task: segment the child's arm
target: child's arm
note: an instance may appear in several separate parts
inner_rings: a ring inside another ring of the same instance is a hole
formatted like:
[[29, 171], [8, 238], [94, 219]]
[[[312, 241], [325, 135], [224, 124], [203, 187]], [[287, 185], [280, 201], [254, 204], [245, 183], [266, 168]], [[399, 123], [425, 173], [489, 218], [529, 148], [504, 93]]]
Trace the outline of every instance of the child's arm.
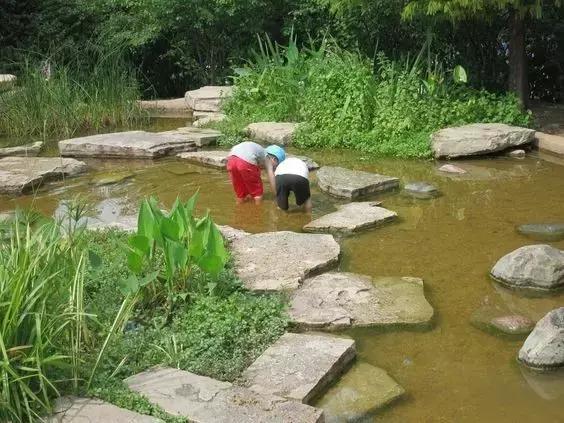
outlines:
[[272, 192], [276, 195], [276, 187], [274, 171], [273, 166], [271, 160], [267, 157], [265, 161], [265, 167], [267, 175]]

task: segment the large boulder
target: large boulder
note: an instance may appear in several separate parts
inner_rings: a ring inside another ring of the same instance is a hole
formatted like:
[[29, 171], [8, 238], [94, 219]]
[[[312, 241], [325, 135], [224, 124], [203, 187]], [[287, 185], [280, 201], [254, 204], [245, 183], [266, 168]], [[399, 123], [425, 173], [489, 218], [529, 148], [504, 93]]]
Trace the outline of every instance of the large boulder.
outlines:
[[317, 173], [318, 184], [321, 190], [337, 197], [352, 199], [379, 192], [396, 189], [399, 185], [399, 180], [398, 178], [366, 172], [352, 170], [340, 167], [323, 166]]
[[18, 146], [0, 148], [0, 157], [16, 156], [20, 156], [29, 157], [37, 156], [43, 146], [43, 142], [39, 141], [34, 143]]
[[564, 252], [548, 245], [530, 245], [518, 249], [506, 255], [499, 260], [492, 269], [490, 274], [495, 280], [515, 288], [525, 288], [543, 290], [549, 290], [558, 288], [564, 285]]
[[564, 156], [564, 137], [559, 135], [547, 134], [548, 133], [537, 132], [535, 135], [535, 143], [539, 150], [560, 156]]
[[189, 108], [195, 111], [206, 112], [220, 112], [221, 108], [222, 102], [231, 96], [232, 94], [233, 87], [229, 86], [205, 86], [198, 89], [185, 92], [185, 101]]
[[275, 144], [285, 146], [290, 145], [293, 139], [293, 136], [299, 124], [290, 122], [258, 122], [249, 124], [246, 128], [247, 135], [252, 139], [260, 143], [269, 144]]
[[564, 307], [562, 307], [551, 311], [537, 323], [533, 331], [525, 341], [519, 352], [518, 358], [523, 364], [536, 369], [548, 369], [562, 367], [564, 366]]
[[498, 152], [513, 147], [519, 146], [530, 143], [534, 140], [535, 131], [527, 128], [518, 127], [495, 123], [488, 124], [480, 123], [457, 127], [453, 127], [440, 130], [431, 135], [432, 150], [436, 158], [450, 158], [488, 154]]

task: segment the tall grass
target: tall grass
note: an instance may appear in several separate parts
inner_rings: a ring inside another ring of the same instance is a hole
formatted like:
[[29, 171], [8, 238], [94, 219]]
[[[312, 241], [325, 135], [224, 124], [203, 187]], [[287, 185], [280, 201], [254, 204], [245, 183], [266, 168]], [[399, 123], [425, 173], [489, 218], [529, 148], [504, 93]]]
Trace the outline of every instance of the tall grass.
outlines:
[[21, 63], [16, 88], [0, 95], [0, 134], [21, 138], [30, 137], [69, 137], [84, 131], [98, 131], [106, 127], [129, 126], [145, 116], [136, 101], [140, 96], [135, 74], [123, 58], [123, 54], [118, 50], [107, 53], [97, 48], [87, 48], [80, 56], [57, 63], [50, 63], [51, 74], [48, 79], [41, 70], [43, 60], [26, 59]]

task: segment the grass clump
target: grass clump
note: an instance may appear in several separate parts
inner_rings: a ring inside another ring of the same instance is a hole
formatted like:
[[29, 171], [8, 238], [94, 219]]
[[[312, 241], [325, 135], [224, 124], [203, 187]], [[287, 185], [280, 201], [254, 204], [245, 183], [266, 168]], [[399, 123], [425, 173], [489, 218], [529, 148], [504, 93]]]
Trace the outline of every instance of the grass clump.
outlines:
[[295, 121], [301, 123], [294, 140], [294, 145], [315, 148], [346, 148], [379, 155], [406, 158], [425, 158], [431, 155], [429, 137], [431, 133], [444, 127], [477, 122], [500, 122], [527, 126], [530, 116], [522, 112], [516, 98], [509, 94], [497, 94], [471, 88], [462, 81], [454, 81], [454, 72], [446, 71], [435, 58], [422, 59], [425, 48], [417, 58], [392, 61], [382, 54], [377, 54], [373, 62], [358, 53], [344, 50], [324, 41], [318, 48], [305, 48], [299, 51], [293, 38], [286, 48], [273, 44], [268, 40], [259, 42], [260, 50], [245, 68], [236, 71], [234, 96], [224, 105], [229, 118], [217, 126], [226, 133], [223, 143], [233, 143], [239, 138], [245, 125], [258, 121]]

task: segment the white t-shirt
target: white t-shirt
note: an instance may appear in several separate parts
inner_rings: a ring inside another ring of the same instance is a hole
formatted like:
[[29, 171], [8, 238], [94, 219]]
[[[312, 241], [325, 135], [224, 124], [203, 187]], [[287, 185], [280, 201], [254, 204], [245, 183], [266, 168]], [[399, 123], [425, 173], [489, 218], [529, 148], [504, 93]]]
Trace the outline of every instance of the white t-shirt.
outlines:
[[275, 172], [275, 176], [289, 174], [297, 175], [309, 180], [309, 172], [307, 164], [303, 161], [295, 157], [290, 157], [281, 162], [276, 168]]

